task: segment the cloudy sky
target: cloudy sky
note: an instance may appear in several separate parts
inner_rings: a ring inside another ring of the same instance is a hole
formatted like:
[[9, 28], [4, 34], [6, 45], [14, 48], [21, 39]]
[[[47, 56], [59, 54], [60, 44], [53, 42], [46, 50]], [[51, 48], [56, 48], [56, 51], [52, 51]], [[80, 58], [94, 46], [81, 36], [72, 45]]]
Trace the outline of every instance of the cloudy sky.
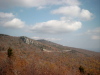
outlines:
[[100, 52], [100, 13], [100, 0], [0, 0], [0, 34], [7, 34], [13, 36], [26, 36], [37, 40], [38, 39], [44, 39], [67, 46], [73, 47], [86, 49], [94, 51], [98, 51]]

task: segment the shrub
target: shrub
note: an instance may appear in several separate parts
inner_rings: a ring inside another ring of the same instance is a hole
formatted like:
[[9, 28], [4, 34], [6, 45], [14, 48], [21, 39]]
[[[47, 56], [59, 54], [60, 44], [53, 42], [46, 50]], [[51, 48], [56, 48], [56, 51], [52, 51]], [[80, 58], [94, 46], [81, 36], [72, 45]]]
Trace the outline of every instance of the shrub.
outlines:
[[94, 75], [89, 73], [88, 73], [87, 75]]
[[90, 73], [86, 74], [89, 75], [90, 75]]
[[79, 69], [81, 73], [84, 73], [84, 69], [81, 65], [79, 68]]
[[42, 46], [40, 47], [41, 51], [43, 51], [43, 47]]
[[12, 55], [12, 50], [9, 46], [8, 52], [7, 50], [8, 56], [9, 57], [13, 56]]

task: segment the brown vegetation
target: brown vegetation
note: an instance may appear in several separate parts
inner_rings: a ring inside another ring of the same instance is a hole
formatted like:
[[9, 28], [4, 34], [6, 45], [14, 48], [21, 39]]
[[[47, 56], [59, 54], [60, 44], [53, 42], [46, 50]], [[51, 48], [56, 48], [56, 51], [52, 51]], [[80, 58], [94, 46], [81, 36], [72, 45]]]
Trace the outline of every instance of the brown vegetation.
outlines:
[[[25, 43], [20, 37], [5, 36], [4, 35], [0, 36], [0, 75], [99, 75], [100, 73], [100, 53], [89, 51], [81, 49], [66, 47], [57, 44], [51, 43], [53, 42], [48, 43], [48, 44], [42, 41], [43, 42], [32, 40], [35, 42], [29, 44]], [[46, 49], [49, 50], [54, 51], [54, 52], [46, 52], [42, 50], [41, 51], [41, 47]], [[58, 52], [56, 52], [56, 51], [65, 50], [66, 49], [71, 49], [71, 51], [67, 52], [62, 52], [64, 51]], [[8, 51], [10, 46], [10, 53], [10, 55]]]

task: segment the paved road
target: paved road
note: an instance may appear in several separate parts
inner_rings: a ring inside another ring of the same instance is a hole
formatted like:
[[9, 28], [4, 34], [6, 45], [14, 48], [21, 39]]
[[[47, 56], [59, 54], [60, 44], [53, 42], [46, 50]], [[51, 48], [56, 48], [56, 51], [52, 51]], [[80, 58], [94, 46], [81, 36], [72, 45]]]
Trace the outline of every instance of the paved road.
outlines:
[[42, 50], [45, 52], [68, 52], [72, 50], [66, 50], [56, 51], [52, 51], [45, 49]]

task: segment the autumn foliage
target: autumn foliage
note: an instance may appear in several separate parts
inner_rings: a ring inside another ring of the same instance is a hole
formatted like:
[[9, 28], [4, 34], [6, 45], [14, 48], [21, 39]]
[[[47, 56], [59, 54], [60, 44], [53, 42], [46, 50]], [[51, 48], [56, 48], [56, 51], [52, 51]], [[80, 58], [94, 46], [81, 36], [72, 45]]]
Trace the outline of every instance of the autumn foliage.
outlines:
[[[51, 42], [45, 41], [45, 43], [42, 41], [43, 42], [35, 41], [35, 39], [33, 44], [28, 44], [24, 42], [23, 41], [20, 37], [4, 36], [0, 36], [0, 75], [99, 75], [100, 73], [100, 53], [90, 51], [81, 49], [73, 48], [69, 47], [65, 47]], [[51, 50], [51, 52], [48, 52], [41, 50], [41, 47], [46, 49], [47, 50]], [[66, 52], [61, 51], [63, 50], [67, 50], [65, 49], [69, 49], [72, 51]]]

